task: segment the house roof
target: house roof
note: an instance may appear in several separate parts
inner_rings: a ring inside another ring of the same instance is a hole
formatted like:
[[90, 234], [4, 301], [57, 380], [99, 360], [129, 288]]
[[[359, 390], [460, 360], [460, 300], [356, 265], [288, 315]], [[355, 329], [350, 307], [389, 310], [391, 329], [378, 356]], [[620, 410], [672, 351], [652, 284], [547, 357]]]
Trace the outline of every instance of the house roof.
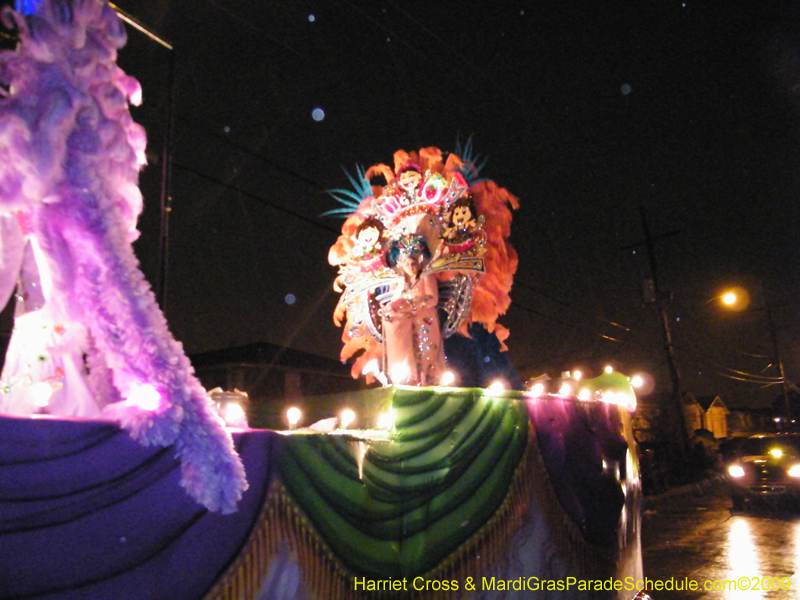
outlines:
[[682, 398], [684, 406], [690, 406], [696, 404], [700, 406], [705, 411], [712, 407], [717, 407], [729, 410], [720, 396], [706, 396], [696, 397], [690, 392], [685, 392]]
[[696, 398], [697, 403], [706, 411], [713, 407], [721, 408], [727, 410], [727, 408], [725, 404], [720, 396], [704, 396]]

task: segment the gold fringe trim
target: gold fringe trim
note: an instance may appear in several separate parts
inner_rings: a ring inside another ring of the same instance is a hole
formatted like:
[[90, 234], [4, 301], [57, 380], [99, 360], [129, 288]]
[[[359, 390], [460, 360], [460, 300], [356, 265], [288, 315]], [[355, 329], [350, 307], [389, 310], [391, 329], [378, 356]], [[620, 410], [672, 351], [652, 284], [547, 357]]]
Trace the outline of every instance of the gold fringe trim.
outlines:
[[348, 584], [352, 587], [352, 578], [340, 565], [326, 545], [313, 530], [311, 525], [295, 505], [281, 483], [274, 478], [269, 487], [267, 499], [248, 539], [237, 557], [223, 575], [205, 596], [203, 600], [255, 600], [265, 582], [273, 560], [282, 553], [287, 553], [298, 563], [301, 573], [300, 581], [301, 591], [304, 585], [313, 584], [313, 591], [321, 598], [333, 600], [348, 600], [357, 596], [344, 593]]
[[[526, 449], [502, 505], [479, 531], [430, 572], [420, 575], [427, 581], [458, 581], [459, 590], [399, 591], [372, 591], [354, 590], [354, 575], [345, 569], [294, 503], [278, 479], [272, 480], [266, 502], [248, 539], [236, 559], [206, 595], [203, 600], [255, 600], [266, 580], [273, 562], [281, 553], [290, 555], [300, 566], [300, 593], [323, 600], [458, 600], [472, 595], [463, 588], [468, 576], [479, 590], [482, 576], [489, 577], [505, 560], [520, 529], [533, 526], [532, 520], [544, 519], [552, 557], [567, 563], [571, 575], [581, 579], [593, 579], [614, 575], [618, 548], [602, 549], [586, 542], [578, 527], [564, 511], [550, 482], [548, 473], [541, 456], [534, 428], [531, 423]], [[532, 573], [526, 575], [547, 575]]]
[[[577, 525], [564, 510], [554, 490], [540, 451], [534, 425], [530, 423], [526, 451], [516, 471], [505, 501], [483, 528], [424, 577], [430, 580], [458, 580], [460, 588], [457, 592], [438, 592], [408, 597], [424, 599], [461, 599], [471, 596], [462, 587], [467, 577], [471, 577], [477, 591], [481, 591], [481, 578], [492, 576], [508, 557], [517, 536], [522, 528], [535, 526], [534, 520], [544, 519], [548, 542], [542, 546], [549, 555], [566, 564], [570, 575], [580, 579], [597, 579], [610, 576], [616, 573], [618, 548], [601, 548], [586, 541]], [[544, 578], [558, 573], [526, 573], [525, 576], [535, 575]]]
[[535, 447], [535, 452], [531, 452], [528, 473], [533, 489], [531, 493], [532, 508], [529, 514], [532, 519], [544, 519], [550, 542], [553, 547], [553, 555], [568, 565], [569, 575], [581, 579], [596, 579], [615, 575], [620, 549], [616, 546], [605, 548], [597, 546], [586, 541], [579, 527], [563, 508], [552, 485], [548, 471], [541, 454], [536, 436], [535, 428], [532, 424], [530, 428], [529, 444]]

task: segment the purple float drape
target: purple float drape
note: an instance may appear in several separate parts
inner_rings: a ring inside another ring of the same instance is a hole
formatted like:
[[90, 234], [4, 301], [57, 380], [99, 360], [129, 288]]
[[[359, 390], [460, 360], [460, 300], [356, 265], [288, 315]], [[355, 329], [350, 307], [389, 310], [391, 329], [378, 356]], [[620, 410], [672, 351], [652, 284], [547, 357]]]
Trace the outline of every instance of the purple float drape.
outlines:
[[[31, 418], [0, 416], [0, 600], [201, 600], [235, 558], [251, 533], [276, 473], [283, 436], [270, 430], [247, 430], [233, 434], [235, 446], [245, 466], [250, 487], [231, 516], [208, 512], [180, 488], [180, 466], [171, 448], [143, 447], [113, 422], [45, 417]], [[620, 513], [626, 500], [621, 490], [628, 449], [617, 407], [601, 404], [585, 406], [566, 400], [529, 400], [528, 411], [551, 482], [563, 509], [576, 522], [587, 541], [604, 547], [617, 544]]]
[[180, 486], [179, 466], [171, 448], [144, 448], [112, 422], [42, 418], [0, 417], [0, 600], [29, 598], [67, 600], [129, 600], [200, 599], [239, 551], [263, 505], [270, 481], [279, 436], [273, 432], [256, 430], [234, 434], [235, 445], [246, 466], [250, 486], [233, 515], [210, 513], [191, 499]]

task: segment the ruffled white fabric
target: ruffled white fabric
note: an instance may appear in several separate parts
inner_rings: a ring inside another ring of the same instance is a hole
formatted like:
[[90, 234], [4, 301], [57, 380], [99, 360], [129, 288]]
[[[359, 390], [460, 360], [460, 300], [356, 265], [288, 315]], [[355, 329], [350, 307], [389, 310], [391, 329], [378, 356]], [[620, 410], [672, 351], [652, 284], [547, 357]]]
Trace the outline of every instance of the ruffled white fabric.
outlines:
[[[31, 344], [16, 339], [7, 356], [7, 379], [30, 377], [29, 355], [43, 344], [50, 354], [51, 368], [61, 369], [68, 398], [58, 407], [65, 414], [94, 414], [92, 406], [112, 401], [105, 411], [145, 445], [174, 445], [182, 468], [182, 484], [190, 494], [210, 509], [231, 513], [247, 486], [242, 465], [229, 436], [178, 342], [173, 339], [130, 245], [137, 235], [135, 224], [142, 205], [137, 176], [145, 161], [145, 133], [132, 119], [127, 105], [140, 97], [139, 83], [116, 66], [116, 51], [125, 44], [125, 29], [115, 12], [102, 0], [44, 0], [27, 16], [6, 8], [3, 20], [18, 27], [21, 41], [16, 51], [0, 53], [0, 72], [11, 93], [0, 102], [0, 214], [17, 216], [17, 224], [36, 248], [36, 267], [45, 291], [42, 304], [26, 311], [22, 327], [37, 321], [57, 335]], [[79, 390], [83, 375], [77, 356], [85, 354], [90, 373], [84, 390]], [[141, 390], [151, 390], [157, 401], [150, 407], [137, 401]], [[89, 395], [79, 404], [72, 395]]]

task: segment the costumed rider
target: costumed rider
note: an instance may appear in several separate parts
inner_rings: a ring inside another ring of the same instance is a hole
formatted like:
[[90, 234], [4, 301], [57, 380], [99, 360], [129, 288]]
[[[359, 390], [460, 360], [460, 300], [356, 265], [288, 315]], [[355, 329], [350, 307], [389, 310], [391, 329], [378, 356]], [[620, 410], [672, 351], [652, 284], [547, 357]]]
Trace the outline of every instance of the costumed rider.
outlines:
[[425, 274], [425, 270], [432, 257], [424, 237], [419, 235], [413, 235], [391, 242], [386, 255], [386, 263], [403, 278], [403, 284], [398, 289], [398, 297], [384, 304], [381, 311], [385, 344], [386, 360], [392, 381], [401, 383], [409, 381], [419, 385], [437, 385], [444, 370], [445, 360], [437, 309], [439, 299], [437, 278], [431, 274]]
[[[454, 152], [445, 157], [441, 149], [430, 147], [414, 152], [396, 151], [393, 168], [380, 163], [350, 178], [357, 191], [335, 190], [330, 193], [346, 206], [324, 214], [347, 214], [341, 234], [329, 253], [329, 262], [340, 269], [333, 288], [342, 294], [334, 314], [334, 323], [343, 327], [341, 360], [353, 360], [351, 375], [390, 385], [439, 386], [446, 371], [445, 338], [458, 334], [468, 337], [469, 328], [480, 325], [496, 338], [502, 351], [508, 331], [496, 322], [510, 304], [509, 292], [518, 260], [509, 240], [512, 208], [518, 208], [518, 199], [493, 182], [479, 178], [469, 144], [463, 158]], [[380, 176], [386, 181], [384, 185], [369, 183]]]

